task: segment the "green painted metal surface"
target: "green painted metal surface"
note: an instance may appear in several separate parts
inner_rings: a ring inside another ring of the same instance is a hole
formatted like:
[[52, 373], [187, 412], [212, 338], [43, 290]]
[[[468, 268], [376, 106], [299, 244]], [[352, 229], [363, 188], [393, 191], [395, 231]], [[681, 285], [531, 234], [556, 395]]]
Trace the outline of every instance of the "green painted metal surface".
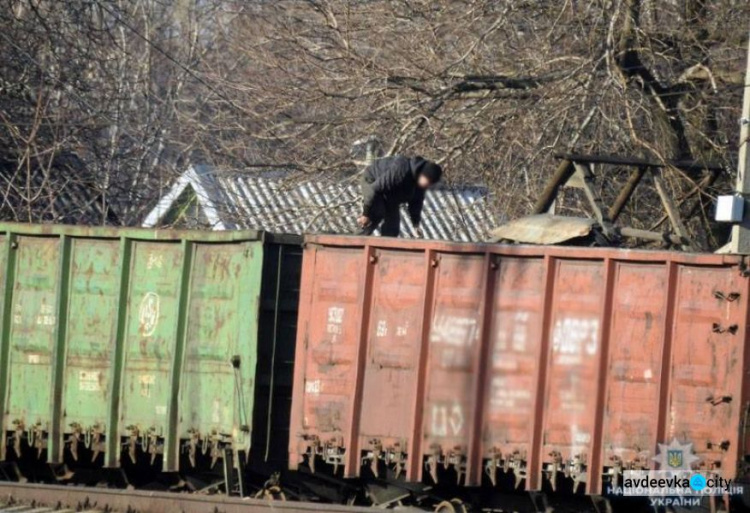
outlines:
[[171, 390], [170, 375], [176, 344], [176, 329], [179, 307], [178, 299], [183, 256], [180, 243], [158, 243], [138, 241], [134, 243], [128, 299], [126, 306], [127, 316], [126, 331], [124, 339], [124, 366], [121, 396], [120, 436], [136, 435], [145, 443], [149, 443], [147, 436], [165, 437], [167, 432], [167, 416]]
[[[190, 286], [186, 340], [185, 363], [183, 370], [184, 393], [179, 404], [181, 436], [185, 437], [190, 429], [210, 434], [219, 426], [234, 425], [240, 432], [223, 432], [239, 439], [247, 448], [256, 364], [255, 332], [239, 329], [245, 322], [257, 327], [259, 289], [262, 263], [257, 246], [220, 245], [215, 247], [196, 248], [195, 269]], [[233, 361], [237, 366], [227, 366], [226, 361]], [[256, 284], [252, 289], [247, 283]]]
[[10, 389], [17, 391], [9, 395], [5, 417], [5, 427], [7, 431], [18, 431], [18, 436], [27, 432], [33, 448], [41, 431], [49, 431], [51, 423], [49, 406], [51, 402], [52, 386], [52, 367], [57, 317], [58, 262], [60, 242], [59, 238], [17, 237], [15, 280], [13, 286], [12, 309], [10, 323], [10, 356], [9, 381]]
[[61, 460], [72, 439], [100, 441], [107, 465], [118, 465], [122, 446], [127, 457], [148, 458], [163, 453], [164, 470], [178, 470], [181, 449], [189, 453], [190, 443], [249, 449], [257, 348], [258, 314], [263, 254], [262, 234], [253, 231], [231, 232], [166, 231], [0, 224], [0, 281], [4, 286], [0, 338], [0, 396], [3, 428], [13, 436], [0, 438], [3, 458], [11, 451], [36, 451], [53, 463]]
[[109, 393], [111, 393], [112, 369], [115, 345], [115, 333], [119, 294], [118, 265], [120, 256], [119, 245], [117, 240], [75, 239], [72, 244], [72, 252], [68, 311], [74, 314], [68, 316], [67, 331], [65, 335], [65, 358], [62, 402], [65, 406], [63, 422], [63, 429], [71, 431], [75, 429], [103, 431], [108, 421]]

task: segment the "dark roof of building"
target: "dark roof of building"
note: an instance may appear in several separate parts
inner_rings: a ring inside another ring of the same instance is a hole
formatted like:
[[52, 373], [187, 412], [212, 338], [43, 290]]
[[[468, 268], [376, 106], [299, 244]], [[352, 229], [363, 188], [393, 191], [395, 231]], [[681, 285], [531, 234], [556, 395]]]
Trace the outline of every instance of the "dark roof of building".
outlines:
[[32, 160], [31, 165], [19, 166], [17, 161], [0, 161], [0, 217], [6, 220], [42, 223], [78, 224], [88, 225], [119, 224], [117, 217], [111, 209], [105, 206], [104, 196], [83, 162], [75, 154], [65, 153], [55, 156], [51, 162]]

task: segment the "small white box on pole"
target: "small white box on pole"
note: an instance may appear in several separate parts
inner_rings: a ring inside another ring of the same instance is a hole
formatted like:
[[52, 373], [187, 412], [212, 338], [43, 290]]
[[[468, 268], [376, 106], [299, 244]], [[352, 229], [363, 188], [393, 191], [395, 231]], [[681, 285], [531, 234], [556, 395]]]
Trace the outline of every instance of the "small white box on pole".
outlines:
[[719, 196], [717, 200], [715, 220], [721, 222], [730, 222], [737, 223], [742, 221], [744, 210], [744, 199], [738, 195], [725, 195], [723, 196]]

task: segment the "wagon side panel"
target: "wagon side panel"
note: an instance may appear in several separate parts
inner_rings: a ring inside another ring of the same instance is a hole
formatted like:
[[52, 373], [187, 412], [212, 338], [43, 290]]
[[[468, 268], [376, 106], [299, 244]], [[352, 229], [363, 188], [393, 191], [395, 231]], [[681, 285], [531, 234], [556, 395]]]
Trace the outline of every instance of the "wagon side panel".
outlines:
[[664, 328], [668, 293], [668, 265], [660, 263], [645, 263], [621, 261], [616, 264], [612, 303], [608, 369], [606, 385], [605, 407], [603, 413], [602, 461], [597, 463], [591, 472], [601, 472], [603, 467], [612, 478], [621, 479], [623, 470], [630, 469], [647, 468], [651, 466], [658, 437], [658, 416], [654, 414], [660, 407], [661, 360], [663, 355], [665, 338]]
[[555, 486], [566, 468], [584, 470], [592, 453], [592, 445], [596, 424], [597, 397], [601, 343], [602, 314], [605, 298], [605, 267], [601, 261], [561, 260], [556, 261], [557, 268], [552, 307], [550, 331], [549, 363], [547, 372], [541, 455], [547, 475]]
[[127, 321], [124, 342], [124, 364], [120, 419], [121, 437], [135, 435], [143, 440], [150, 434], [160, 437], [166, 436], [168, 428], [167, 414], [172, 395], [171, 382], [171, 372], [176, 344], [177, 321], [179, 313], [179, 301], [183, 255], [182, 246], [178, 243], [164, 243], [136, 241], [133, 246], [127, 306]]
[[120, 256], [119, 240], [75, 238], [72, 243], [67, 332], [65, 336], [65, 361], [63, 389], [63, 432], [74, 434], [69, 449], [76, 454], [85, 439], [100, 440], [106, 429], [112, 379], [112, 366], [116, 336], [116, 324], [120, 282], [118, 272]]
[[699, 460], [695, 465], [707, 470], [715, 470], [725, 477], [734, 477], [737, 471], [739, 447], [738, 427], [742, 421], [742, 402], [739, 398], [744, 372], [743, 362], [745, 341], [742, 336], [746, 319], [747, 300], [742, 281], [735, 267], [686, 266], [680, 266], [677, 280], [675, 316], [673, 326], [674, 334], [669, 391], [669, 414], [661, 440], [666, 444], [674, 440], [682, 444], [690, 443]]
[[414, 252], [381, 250], [376, 253], [377, 263], [374, 273], [370, 308], [359, 437], [362, 450], [371, 455], [371, 470], [376, 475], [382, 475], [379, 460], [386, 459], [403, 468], [406, 456], [414, 445], [411, 435], [411, 425], [415, 413], [412, 406], [417, 378], [421, 332], [421, 316], [423, 308], [426, 269], [423, 252]]
[[262, 245], [258, 242], [228, 244], [199, 244], [195, 246], [188, 301], [185, 361], [181, 381], [179, 417], [180, 423], [179, 438], [212, 443], [231, 442], [236, 449], [249, 449], [249, 442], [256, 363], [258, 298], [260, 287], [260, 268], [262, 260]]
[[307, 455], [309, 464], [317, 466], [326, 461], [337, 470], [343, 465], [345, 451], [349, 448], [358, 367], [357, 361], [360, 339], [362, 292], [365, 270], [362, 250], [357, 248], [330, 248], [307, 246], [304, 256], [302, 289], [295, 375], [295, 383], [290, 440], [290, 466], [294, 469], [302, 457]]
[[487, 386], [482, 454], [485, 460], [487, 476], [493, 484], [512, 489], [518, 487], [521, 483], [531, 449], [533, 423], [542, 421], [535, 418], [534, 401], [536, 394], [539, 353], [541, 345], [545, 271], [543, 258], [517, 258], [503, 257], [499, 261], [490, 327], [490, 358], [484, 364], [489, 367]]
[[[478, 371], [482, 317], [483, 293], [487, 285], [486, 258], [480, 254], [441, 253], [439, 257], [439, 264], [436, 274], [429, 342], [423, 424], [424, 436], [423, 453], [427, 461], [427, 471], [434, 482], [443, 479], [456, 480], [464, 476], [474, 426], [482, 419], [475, 419], [476, 407], [476, 386], [475, 375]], [[453, 474], [441, 479], [441, 467]]]
[[39, 441], [40, 430], [48, 433], [52, 427], [50, 411], [54, 357], [58, 301], [60, 240], [56, 237], [17, 237], [15, 278], [10, 321], [10, 342], [7, 410], [5, 418], [5, 430], [16, 432], [12, 446], [16, 452], [22, 451], [21, 437], [33, 445]]

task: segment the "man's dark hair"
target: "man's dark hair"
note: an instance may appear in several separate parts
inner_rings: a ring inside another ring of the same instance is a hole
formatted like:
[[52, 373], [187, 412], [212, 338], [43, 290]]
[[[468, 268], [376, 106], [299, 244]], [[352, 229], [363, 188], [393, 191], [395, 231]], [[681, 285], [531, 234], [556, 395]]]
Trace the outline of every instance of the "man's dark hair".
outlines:
[[420, 170], [419, 169], [419, 174], [429, 179], [432, 184], [436, 184], [441, 180], [442, 174], [442, 170], [441, 166], [433, 162], [425, 161]]

